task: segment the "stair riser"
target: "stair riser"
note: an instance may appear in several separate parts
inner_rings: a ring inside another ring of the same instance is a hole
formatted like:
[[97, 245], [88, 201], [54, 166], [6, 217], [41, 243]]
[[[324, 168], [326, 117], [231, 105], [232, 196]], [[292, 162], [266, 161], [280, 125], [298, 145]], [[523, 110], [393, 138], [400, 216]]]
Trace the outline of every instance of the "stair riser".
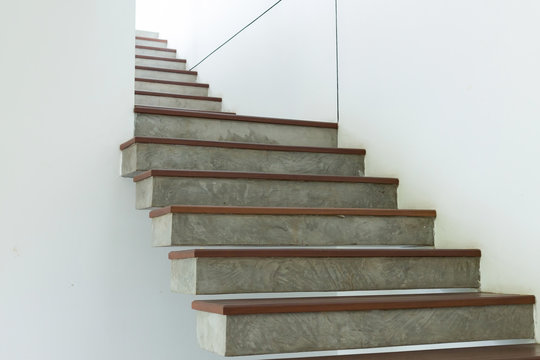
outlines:
[[186, 68], [186, 63], [182, 62], [177, 62], [161, 60], [157, 60], [140, 58], [136, 58], [134, 63], [138, 66], [144, 66], [162, 68], [166, 69], [179, 70], [185, 70]]
[[154, 47], [167, 48], [167, 43], [159, 41], [144, 40], [136, 39], [136, 45], [149, 46]]
[[135, 95], [135, 105], [156, 106], [172, 108], [177, 108], [193, 110], [210, 111], [221, 111], [221, 102], [215, 101], [201, 100], [180, 98], [159, 96], [141, 95]]
[[154, 32], [141, 30], [136, 30], [136, 36], [139, 37], [155, 38], [155, 39], [159, 38], [159, 34], [158, 32]]
[[534, 339], [533, 305], [507, 305], [505, 306], [475, 306], [467, 307], [358, 311], [241, 315], [227, 316], [203, 312], [197, 313], [197, 337], [202, 348], [226, 356], [251, 355], [311, 351], [350, 349], [454, 342], [511, 339]]
[[363, 175], [363, 155], [275, 151], [196, 146], [153, 144], [146, 144], [138, 143], [122, 151], [122, 175], [132, 177], [143, 171], [154, 169], [167, 169], [212, 170], [277, 173], [304, 174], [337, 175], [352, 176]]
[[421, 258], [409, 257], [367, 258], [268, 258], [191, 258], [171, 261], [171, 289], [176, 292], [187, 294], [221, 294], [244, 293], [296, 292], [379, 290], [445, 288], [479, 288], [479, 257], [427, 257]]
[[139, 81], [135, 81], [135, 90], [149, 91], [166, 93], [173, 94], [185, 95], [200, 96], [208, 96], [208, 88], [204, 87], [177, 85], [157, 83]]
[[348, 216], [278, 215], [241, 215], [219, 214], [169, 214], [152, 219], [153, 246], [282, 246], [312, 246], [391, 245], [432, 246], [434, 240], [433, 227], [434, 219], [430, 217], [394, 217]]
[[397, 204], [396, 195], [397, 185], [361, 183], [316, 182], [274, 180], [199, 178], [165, 177], [155, 176], [136, 183], [136, 209], [142, 209], [180, 204], [185, 205], [255, 206], [316, 207], [384, 208], [396, 208]]
[[168, 58], [172, 58], [172, 59], [176, 58], [176, 53], [174, 52], [163, 51], [157, 50], [144, 49], [136, 48], [135, 53], [137, 55], [144, 55], [151, 56]]
[[135, 136], [163, 137], [223, 141], [233, 141], [266, 144], [307, 146], [330, 147], [337, 147], [337, 129], [332, 129], [285, 125], [243, 122], [239, 121], [204, 119], [159, 115], [137, 114], [135, 122]]
[[139, 78], [163, 80], [185, 82], [196, 82], [197, 78], [197, 75], [165, 72], [159, 71], [147, 70], [135, 69], [135, 77]]

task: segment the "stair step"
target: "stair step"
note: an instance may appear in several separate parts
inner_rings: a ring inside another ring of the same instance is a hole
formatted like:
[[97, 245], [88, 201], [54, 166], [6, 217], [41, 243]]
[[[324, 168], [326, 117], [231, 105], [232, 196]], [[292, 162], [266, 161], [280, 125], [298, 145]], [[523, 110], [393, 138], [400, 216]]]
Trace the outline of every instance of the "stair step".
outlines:
[[163, 57], [150, 56], [142, 55], [135, 55], [135, 66], [143, 66], [160, 68], [178, 70], [185, 70], [186, 66], [186, 60], [180, 59], [175, 59]]
[[137, 90], [135, 92], [135, 104], [145, 106], [157, 106], [177, 108], [191, 109], [205, 111], [217, 112], [221, 111], [222, 99], [215, 97], [201, 96], [174, 94]]
[[135, 90], [146, 91], [186, 95], [201, 96], [208, 96], [209, 85], [207, 84], [184, 82], [179, 82], [163, 80], [135, 78]]
[[196, 139], [214, 141], [230, 141], [280, 145], [314, 146], [321, 147], [335, 147], [337, 143], [337, 124], [335, 123], [243, 116], [231, 114], [219, 113], [214, 114], [174, 109], [167, 109], [155, 107], [149, 107], [135, 106], [134, 110], [137, 114], [135, 122], [135, 136], [140, 136]]
[[350, 297], [219, 300], [199, 300], [193, 302], [192, 307], [197, 312], [197, 336], [200, 344], [204, 349], [226, 356], [251, 355], [294, 352], [366, 348], [455, 342], [512, 339], [534, 339], [533, 305], [535, 301], [534, 296], [489, 294], [485, 293], [455, 293], [449, 294], [405, 295]]
[[159, 37], [159, 33], [158, 32], [154, 32], [142, 30], [136, 30], [136, 36], [142, 37], [151, 38], [157, 39]]
[[149, 170], [133, 178], [136, 183], [136, 208], [141, 209], [167, 206], [176, 204], [191, 205], [252, 206], [330, 207], [396, 208], [397, 204], [396, 196], [398, 180], [390, 178], [356, 177], [312, 175], [256, 173], [243, 172], [175, 170]]
[[479, 288], [479, 272], [480, 250], [394, 249], [227, 249], [219, 250], [198, 249], [169, 252], [171, 263], [171, 287], [173, 291], [186, 294], [220, 294], [243, 293], [298, 292], [380, 290], [446, 288]]
[[358, 245], [387, 246], [432, 246], [434, 241], [433, 224], [437, 212], [430, 210], [349, 209], [327, 208], [293, 208], [198, 206], [172, 206], [151, 211], [154, 246], [330, 246], [354, 246]]
[[144, 37], [137, 36], [135, 40], [136, 45], [147, 46], [154, 47], [167, 48], [167, 40], [158, 39], [154, 38]]
[[136, 137], [121, 145], [122, 155], [122, 175], [132, 177], [150, 169], [193, 170], [219, 170], [282, 173], [332, 175], [354, 176], [363, 175], [365, 150], [358, 149], [304, 147], [276, 145], [266, 145], [247, 143], [207, 141], [184, 139], [175, 139], [144, 137]]
[[413, 360], [490, 360], [540, 360], [540, 345], [536, 344], [521, 344], [519, 345], [493, 346], [445, 349], [414, 351], [398, 352], [349, 355], [314, 357], [293, 358], [281, 359], [279, 360]]
[[135, 66], [135, 78], [142, 78], [164, 80], [172, 81], [187, 82], [195, 82], [197, 78], [197, 71], [176, 70], [160, 68], [144, 66]]
[[135, 48], [135, 55], [140, 55], [160, 57], [171, 58], [176, 58], [176, 49], [160, 48], [161, 47], [150, 46], [136, 45]]

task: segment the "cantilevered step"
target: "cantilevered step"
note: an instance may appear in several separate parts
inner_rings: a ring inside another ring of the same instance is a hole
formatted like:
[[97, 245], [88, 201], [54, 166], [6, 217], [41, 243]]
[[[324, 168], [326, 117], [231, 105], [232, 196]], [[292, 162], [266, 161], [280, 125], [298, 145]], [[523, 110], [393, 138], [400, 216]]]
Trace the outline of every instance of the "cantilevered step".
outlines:
[[210, 113], [153, 107], [135, 106], [134, 110], [137, 115], [135, 122], [135, 136], [178, 138], [217, 141], [228, 141], [283, 145], [330, 147], [335, 147], [337, 143], [337, 123], [281, 119], [245, 116], [222, 113]]
[[160, 57], [172, 58], [176, 58], [176, 50], [174, 49], [163, 48], [154, 46], [150, 46], [136, 45], [135, 50], [135, 55], [142, 55]]
[[257, 173], [217, 171], [168, 170], [149, 170], [135, 177], [136, 187], [136, 208], [141, 209], [168, 206], [176, 204], [191, 205], [250, 206], [322, 207], [390, 208], [396, 208], [397, 204], [396, 196], [398, 180], [391, 178], [357, 177], [310, 175]]
[[136, 37], [143, 37], [152, 38], [156, 39], [159, 38], [159, 34], [160, 33], [156, 32], [141, 30], [136, 30]]
[[356, 176], [364, 174], [364, 160], [365, 150], [358, 149], [306, 147], [230, 142], [204, 141], [199, 140], [137, 137], [119, 146], [122, 151], [122, 175], [131, 177], [150, 169], [222, 170], [279, 173]]
[[275, 299], [205, 300], [193, 302], [192, 307], [197, 311], [197, 334], [200, 345], [205, 349], [226, 356], [346, 349], [472, 341], [512, 339], [534, 339], [533, 305], [535, 301], [534, 296], [506, 295], [483, 293], [458, 293], [452, 294], [407, 295], [350, 297]]
[[280, 360], [413, 360], [508, 360], [540, 360], [540, 345], [536, 344], [523, 344], [521, 345], [491, 346], [485, 347], [474, 347], [433, 350], [413, 351], [386, 353], [381, 353], [335, 356], [292, 358]]
[[195, 82], [197, 79], [197, 71], [180, 70], [176, 70], [153, 67], [143, 66], [135, 66], [135, 77], [138, 78], [154, 79], [171, 81], [184, 82]]
[[173, 291], [186, 294], [221, 294], [244, 293], [300, 292], [380, 290], [444, 288], [479, 288], [479, 270], [480, 250], [394, 249], [208, 249], [169, 252], [171, 263], [171, 287]]
[[146, 106], [157, 106], [179, 108], [206, 111], [217, 112], [221, 111], [222, 103], [222, 99], [215, 97], [184, 95], [137, 90], [135, 92], [135, 104]]
[[135, 90], [147, 91], [176, 94], [200, 96], [208, 96], [209, 85], [207, 84], [184, 82], [171, 81], [165, 80], [153, 79], [135, 78]]
[[151, 211], [154, 246], [341, 246], [432, 246], [434, 240], [433, 225], [436, 212], [431, 210], [350, 209], [324, 208], [292, 208], [197, 206], [173, 206]]
[[136, 45], [146, 46], [155, 47], [166, 48], [167, 46], [167, 40], [159, 39], [150, 37], [136, 36]]
[[141, 55], [135, 55], [135, 65], [140, 66], [154, 67], [161, 68], [177, 70], [186, 70], [186, 60], [182, 59], [177, 59], [162, 57], [151, 56]]

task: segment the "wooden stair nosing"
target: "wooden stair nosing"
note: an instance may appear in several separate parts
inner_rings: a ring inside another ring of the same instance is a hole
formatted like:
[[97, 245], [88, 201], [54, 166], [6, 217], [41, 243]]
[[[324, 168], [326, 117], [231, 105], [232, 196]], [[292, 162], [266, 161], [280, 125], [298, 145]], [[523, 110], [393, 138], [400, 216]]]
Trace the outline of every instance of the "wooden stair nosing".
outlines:
[[396, 295], [374, 296], [332, 297], [302, 298], [241, 299], [223, 300], [197, 300], [192, 303], [192, 309], [196, 310], [224, 315], [236, 315], [259, 314], [317, 312], [354, 311], [381, 310], [413, 309], [432, 308], [482, 306], [509, 305], [529, 305], [535, 303], [535, 297], [531, 295], [512, 295], [485, 293], [451, 293], [446, 294]]
[[136, 36], [136, 40], [152, 41], [157, 42], [166, 43], [169, 41], [162, 39], [150, 38], [148, 37]]
[[394, 178], [361, 177], [349, 176], [310, 175], [296, 174], [282, 174], [270, 173], [248, 172], [215, 171], [201, 170], [148, 170], [134, 177], [132, 181], [137, 182], [152, 177], [190, 177], [213, 178], [246, 179], [274, 180], [293, 181], [328, 182], [363, 183], [368, 183], [388, 185], [398, 185], [399, 180]]
[[209, 88], [209, 84], [200, 83], [188, 82], [173, 81], [167, 80], [154, 79], [140, 78], [135, 78], [135, 81], [138, 82], [159, 83], [163, 84], [176, 85], [194, 87]]
[[168, 257], [171, 260], [177, 260], [193, 258], [257, 258], [261, 257], [266, 258], [270, 257], [287, 258], [297, 257], [306, 258], [360, 258], [383, 257], [456, 257], [481, 257], [481, 251], [477, 249], [190, 249], [192, 250], [173, 251], [169, 252]]
[[173, 73], [189, 75], [198, 75], [197, 71], [181, 70], [170, 69], [155, 67], [145, 66], [141, 66], [137, 65], [136, 64], [135, 69], [142, 70], [154, 71], [163, 72]]
[[145, 55], [135, 55], [135, 58], [138, 58], [152, 60], [166, 61], [173, 62], [177, 62], [186, 63], [187, 61], [186, 59], [182, 59], [170, 58], [153, 56]]
[[150, 218], [153, 218], [172, 213], [173, 214], [212, 214], [247, 215], [296, 215], [337, 216], [367, 216], [390, 217], [436, 217], [436, 210], [413, 210], [391, 209], [373, 209], [351, 208], [309, 208], [287, 207], [252, 207], [230, 206], [175, 205], [153, 210], [149, 213]]
[[222, 98], [205, 96], [187, 95], [167, 93], [149, 91], [141, 90], [135, 90], [135, 95], [141, 95], [150, 96], [163, 97], [178, 98], [194, 100], [208, 101], [217, 102], [222, 102]]
[[139, 45], [136, 45], [135, 48], [138, 49], [142, 49], [159, 51], [168, 52], [172, 52], [176, 53], [177, 52], [176, 49], [172, 49], [156, 47]]
[[145, 114], [163, 115], [174, 116], [180, 116], [211, 119], [239, 121], [261, 123], [287, 125], [313, 127], [336, 129], [339, 127], [337, 123], [300, 120], [293, 120], [285, 119], [235, 115], [237, 114], [218, 112], [206, 112], [187, 110], [136, 105], [134, 108], [134, 113]]
[[140, 137], [135, 137], [120, 145], [120, 151], [136, 143], [159, 144], [197, 146], [214, 147], [259, 150], [263, 150], [293, 152], [300, 152], [321, 153], [338, 154], [365, 155], [366, 151], [363, 149], [319, 147], [296, 146], [280, 145], [272, 145], [252, 143], [233, 142], [223, 141], [215, 141], [199, 140], [172, 138]]
[[522, 344], [520, 345], [506, 345], [462, 348], [442, 349], [436, 349], [398, 352], [345, 355], [330, 356], [278, 359], [281, 360], [431, 360], [435, 359], [440, 360], [540, 360], [540, 344]]

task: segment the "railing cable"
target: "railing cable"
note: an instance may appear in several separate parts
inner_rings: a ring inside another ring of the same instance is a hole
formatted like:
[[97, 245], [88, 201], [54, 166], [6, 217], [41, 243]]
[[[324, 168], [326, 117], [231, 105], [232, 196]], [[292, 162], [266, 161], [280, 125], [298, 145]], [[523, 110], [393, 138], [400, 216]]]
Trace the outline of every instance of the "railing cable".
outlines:
[[189, 69], [191, 71], [202, 63], [208, 58], [233, 39], [234, 38], [250, 26], [267, 13], [277, 5], [284, 0], [279, 0], [258, 16], [248, 24], [241, 29], [219, 46], [201, 60], [195, 65]]

